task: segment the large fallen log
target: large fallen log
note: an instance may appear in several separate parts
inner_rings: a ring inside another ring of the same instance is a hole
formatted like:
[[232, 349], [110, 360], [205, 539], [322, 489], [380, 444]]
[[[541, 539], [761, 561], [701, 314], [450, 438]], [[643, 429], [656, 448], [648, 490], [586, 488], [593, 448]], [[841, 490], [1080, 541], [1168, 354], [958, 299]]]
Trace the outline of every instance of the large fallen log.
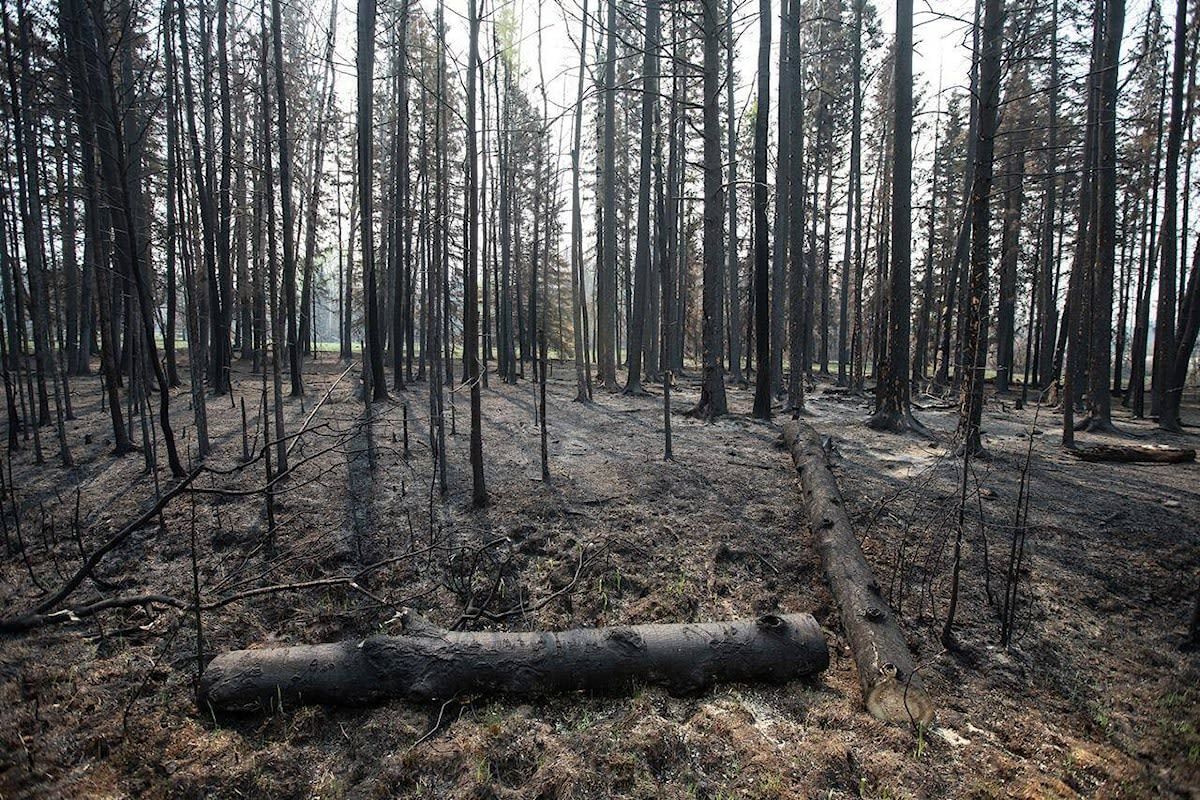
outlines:
[[676, 693], [693, 693], [720, 681], [782, 681], [819, 672], [829, 665], [827, 645], [816, 621], [810, 614], [769, 615], [750, 620], [716, 623], [641, 625], [548, 632], [451, 632], [432, 625], [407, 611], [401, 636], [372, 636], [365, 640], [224, 653], [211, 660], [201, 680], [199, 698], [202, 709], [251, 710], [281, 702], [361, 704], [392, 697], [421, 701], [447, 700], [456, 696], [501, 693], [536, 695], [575, 690], [621, 691], [638, 682], [663, 683]]
[[1182, 448], [1160, 445], [1098, 445], [1084, 448], [1075, 448], [1068, 451], [1078, 459], [1089, 462], [1142, 463], [1183, 463], [1196, 461], [1196, 449]]
[[839, 608], [843, 629], [855, 659], [867, 709], [876, 717], [890, 722], [927, 724], [933, 717], [933, 705], [914, 666], [914, 661], [891, 609], [882, 597], [879, 585], [867, 563], [853, 531], [843, 500], [819, 436], [810, 426], [794, 420], [784, 424], [783, 435], [800, 476], [804, 500], [827, 582]]

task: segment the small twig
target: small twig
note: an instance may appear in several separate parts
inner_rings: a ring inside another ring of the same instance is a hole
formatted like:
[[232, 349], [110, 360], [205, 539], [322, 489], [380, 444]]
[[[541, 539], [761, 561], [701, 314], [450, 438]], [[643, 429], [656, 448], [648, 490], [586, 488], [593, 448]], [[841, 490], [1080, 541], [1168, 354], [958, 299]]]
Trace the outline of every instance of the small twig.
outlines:
[[422, 744], [433, 736], [439, 731], [445, 710], [449, 705], [457, 700], [458, 695], [456, 694], [443, 703], [439, 711], [437, 719], [433, 727], [427, 732], [413, 743], [408, 749], [410, 752], [418, 746]]
[[63, 609], [49, 613], [31, 613], [5, 619], [0, 622], [0, 632], [12, 633], [23, 632], [46, 625], [77, 622], [105, 610], [141, 606], [157, 603], [182, 609], [187, 607], [186, 603], [170, 596], [158, 594], [145, 594], [141, 595], [105, 599], [87, 605]]

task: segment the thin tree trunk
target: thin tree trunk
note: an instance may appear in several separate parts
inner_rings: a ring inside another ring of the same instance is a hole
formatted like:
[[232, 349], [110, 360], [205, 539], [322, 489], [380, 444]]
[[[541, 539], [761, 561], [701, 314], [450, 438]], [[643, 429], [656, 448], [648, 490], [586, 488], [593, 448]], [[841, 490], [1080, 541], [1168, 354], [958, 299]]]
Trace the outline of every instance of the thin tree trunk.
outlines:
[[703, 243], [704, 268], [702, 313], [703, 375], [700, 398], [691, 414], [709, 420], [727, 414], [727, 406], [721, 361], [723, 328], [720, 287], [723, 280], [724, 258], [723, 220], [725, 211], [723, 196], [724, 190], [721, 159], [719, 101], [720, 85], [720, 13], [717, 0], [703, 0], [702, 12], [703, 56], [703, 188], [704, 192]]
[[653, 125], [658, 93], [659, 0], [648, 0], [646, 8], [646, 23], [642, 97], [641, 102], [641, 132], [635, 265], [631, 315], [628, 342], [628, 372], [625, 390], [626, 394], [641, 394], [643, 355], [649, 290], [651, 217], [651, 160], [653, 144]]
[[988, 280], [990, 261], [990, 225], [991, 219], [990, 196], [993, 182], [995, 141], [999, 120], [1001, 39], [1003, 31], [1003, 0], [984, 0], [984, 16], [980, 39], [978, 136], [971, 188], [971, 235], [969, 288], [966, 315], [964, 354], [969, 360], [965, 365], [960, 418], [960, 433], [964, 452], [973, 455], [982, 451], [979, 429], [982, 409], [987, 328]]
[[1183, 112], [1187, 25], [1187, 0], [1177, 0], [1175, 20], [1174, 58], [1171, 83], [1171, 103], [1167, 137], [1165, 190], [1160, 240], [1161, 263], [1154, 345], [1154, 373], [1152, 406], [1159, 410], [1159, 426], [1166, 430], [1179, 431], [1179, 409], [1183, 385], [1176, 394], [1169, 385], [1176, 371], [1176, 314], [1177, 288], [1175, 274], [1178, 249], [1177, 217], [1179, 186], [1179, 163], [1184, 123]]
[[770, 257], [768, 241], [767, 201], [767, 146], [768, 110], [770, 105], [771, 0], [760, 0], [759, 19], [758, 88], [754, 135], [754, 209], [753, 234], [755, 270], [753, 300], [755, 326], [756, 380], [753, 410], [753, 417], [760, 419], [771, 419], [770, 296]]
[[472, 503], [477, 508], [488, 504], [483, 465], [479, 343], [478, 273], [478, 193], [476, 123], [475, 111], [476, 99], [476, 76], [478, 60], [479, 18], [476, 0], [468, 0], [469, 46], [466, 95], [466, 177], [467, 189], [465, 222], [467, 229], [465, 258], [467, 273], [464, 302], [464, 342], [465, 378], [470, 388], [470, 459], [472, 471]]
[[[733, 20], [734, 5], [732, 0], [726, 0], [725, 13], [726, 86], [727, 158], [729, 169], [728, 212], [728, 284], [727, 291], [729, 315], [728, 336], [729, 366], [733, 383], [741, 386], [745, 381], [741, 368], [741, 325], [739, 289], [740, 285], [739, 268], [738, 205], [737, 201], [738, 191], [736, 141], [737, 133], [734, 90], [735, 86]], [[657, 96], [657, 81], [654, 89]]]

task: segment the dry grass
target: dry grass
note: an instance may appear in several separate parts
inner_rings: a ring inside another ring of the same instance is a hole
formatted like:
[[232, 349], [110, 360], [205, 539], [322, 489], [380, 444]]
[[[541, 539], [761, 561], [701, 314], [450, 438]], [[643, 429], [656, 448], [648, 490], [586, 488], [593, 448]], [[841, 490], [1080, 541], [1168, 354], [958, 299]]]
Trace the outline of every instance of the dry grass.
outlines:
[[[470, 512], [465, 401], [456, 414], [460, 435], [448, 437], [449, 497], [431, 495], [427, 391], [423, 383], [372, 410], [369, 440], [349, 379], [338, 386], [296, 451], [297, 470], [277, 500], [279, 555], [264, 560], [265, 521], [262, 495], [195, 494], [202, 594], [206, 601], [255, 586], [350, 574], [366, 561], [423, 551], [373, 572], [366, 586], [385, 606], [340, 587], [274, 594], [232, 604], [204, 616], [206, 650], [332, 640], [385, 629], [395, 606], [410, 605], [443, 625], [456, 619], [472, 595], [498, 611], [532, 604], [571, 583], [581, 551], [587, 561], [578, 581], [560, 600], [507, 621], [515, 629], [729, 618], [776, 610], [811, 610], [828, 632], [833, 660], [819, 680], [780, 687], [722, 686], [700, 697], [673, 697], [656, 687], [617, 697], [563, 696], [532, 702], [460, 697], [441, 710], [395, 702], [369, 709], [288, 708], [255, 717], [216, 717], [192, 703], [196, 658], [194, 620], [172, 609], [133, 609], [0, 641], [0, 797], [232, 797], [689, 798], [1196, 797], [1200, 776], [1200, 663], [1176, 650], [1200, 567], [1198, 466], [1088, 465], [1061, 456], [1044, 411], [1032, 462], [1033, 512], [1016, 643], [1007, 653], [996, 646], [1000, 626], [985, 597], [977, 519], [982, 508], [995, 591], [1007, 552], [1016, 485], [1034, 412], [992, 402], [984, 419], [993, 459], [980, 465], [972, 496], [959, 655], [942, 653], [936, 635], [943, 615], [959, 463], [945, 456], [949, 447], [870, 432], [861, 400], [832, 394], [811, 399], [811, 423], [836, 439], [835, 467], [869, 559], [897, 605], [939, 710], [939, 729], [919, 738], [864, 715], [858, 682], [804, 525], [794, 473], [773, 427], [749, 420], [750, 394], [731, 390], [734, 416], [711, 425], [674, 417], [676, 462], [662, 461], [660, 398], [601, 395], [593, 405], [574, 404], [570, 369], [560, 369], [549, 386], [552, 482], [541, 483], [531, 387], [495, 383], [483, 393], [490, 508]], [[83, 547], [89, 550], [149, 502], [155, 489], [139, 458], [106, 456], [105, 419], [91, 382], [78, 382], [73, 440], [81, 467], [74, 473], [32, 465], [28, 452], [13, 460], [29, 563], [44, 584], [55, 585], [79, 563], [72, 522], [78, 488]], [[186, 496], [102, 563], [99, 576], [119, 590], [84, 583], [78, 598], [155, 591], [190, 600], [191, 499]], [[233, 467], [241, 453], [240, 411], [225, 398], [209, 399], [215, 466]], [[20, 555], [0, 564], [0, 601], [10, 613], [37, 601]], [[307, 405], [287, 399], [289, 430], [295, 430], [342, 367], [327, 361], [314, 366]], [[202, 490], [244, 490], [262, 484], [261, 463], [239, 474], [199, 479]], [[239, 373], [234, 384], [254, 417], [260, 390], [258, 377]], [[184, 451], [190, 438], [186, 394], [178, 394], [174, 414]], [[952, 410], [918, 413], [935, 431], [952, 431]], [[409, 402], [411, 457], [403, 457], [401, 401]], [[696, 400], [695, 387], [684, 384], [675, 397], [677, 413]], [[1121, 420], [1122, 428], [1145, 435], [1142, 424]]]

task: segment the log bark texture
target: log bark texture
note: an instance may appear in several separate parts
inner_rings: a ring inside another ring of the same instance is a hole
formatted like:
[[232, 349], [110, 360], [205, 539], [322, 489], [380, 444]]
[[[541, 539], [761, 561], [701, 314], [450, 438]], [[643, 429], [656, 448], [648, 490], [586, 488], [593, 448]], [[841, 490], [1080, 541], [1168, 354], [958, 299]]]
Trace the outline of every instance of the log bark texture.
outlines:
[[914, 666], [914, 661], [893, 612], [881, 595], [880, 586], [867, 563], [851, 525], [840, 491], [818, 434], [809, 425], [793, 420], [784, 424], [783, 434], [795, 465], [800, 474], [802, 491], [811, 527], [827, 581], [839, 608], [844, 632], [854, 655], [867, 709], [879, 719], [890, 722], [926, 724], [932, 720], [933, 704]]
[[1090, 447], [1072, 449], [1068, 451], [1078, 459], [1089, 462], [1146, 463], [1183, 463], [1196, 461], [1196, 449], [1181, 448], [1158, 445], [1099, 445]]
[[451, 632], [429, 624], [410, 612], [403, 613], [404, 632], [397, 636], [373, 636], [361, 641], [227, 652], [211, 660], [201, 680], [199, 700], [202, 709], [251, 710], [282, 701], [358, 705], [393, 697], [419, 701], [446, 700], [460, 694], [496, 694], [538, 695], [566, 691], [621, 691], [638, 682], [663, 683], [676, 693], [694, 693], [718, 681], [784, 681], [822, 671], [829, 663], [827, 644], [811, 614], [769, 615], [755, 619], [712, 623], [642, 625], [548, 632]]

